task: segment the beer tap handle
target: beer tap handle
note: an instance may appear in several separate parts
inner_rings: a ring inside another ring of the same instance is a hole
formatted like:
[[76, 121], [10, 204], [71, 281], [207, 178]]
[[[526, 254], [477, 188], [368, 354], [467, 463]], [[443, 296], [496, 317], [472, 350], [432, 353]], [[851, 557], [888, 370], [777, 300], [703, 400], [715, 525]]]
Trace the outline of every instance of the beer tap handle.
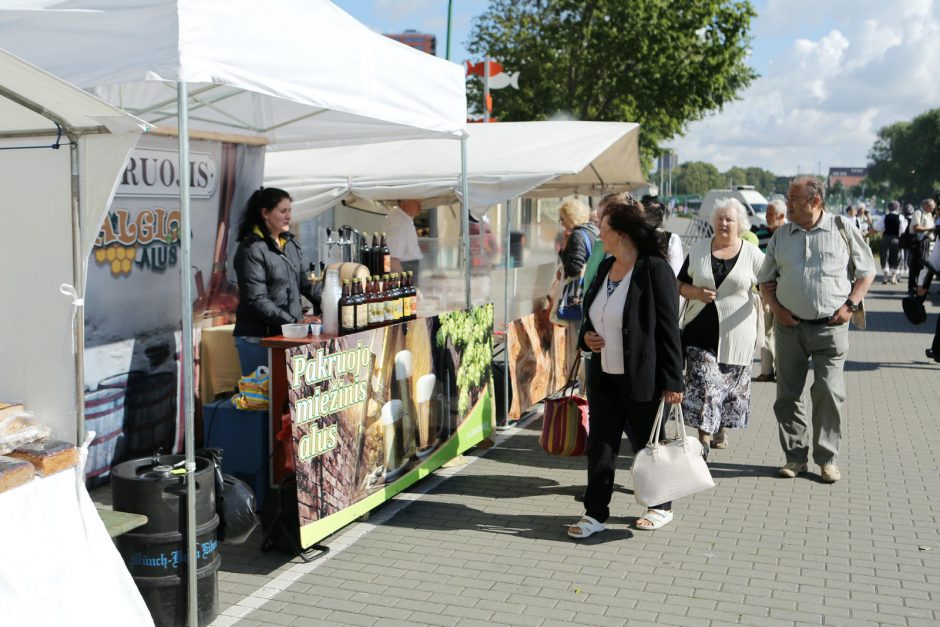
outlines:
[[327, 242], [332, 242], [331, 236], [332, 230], [331, 226], [326, 228]]

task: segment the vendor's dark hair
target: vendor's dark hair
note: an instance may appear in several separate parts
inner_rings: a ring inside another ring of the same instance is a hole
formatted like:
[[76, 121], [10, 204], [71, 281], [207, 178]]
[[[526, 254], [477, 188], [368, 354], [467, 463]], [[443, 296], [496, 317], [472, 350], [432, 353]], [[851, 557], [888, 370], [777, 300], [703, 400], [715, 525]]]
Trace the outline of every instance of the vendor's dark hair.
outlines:
[[665, 259], [667, 255], [666, 243], [657, 232], [657, 225], [649, 217], [640, 203], [634, 200], [626, 202], [615, 202], [608, 205], [604, 217], [607, 221], [608, 227], [618, 233], [629, 237], [638, 250], [640, 256], [656, 256]]
[[291, 196], [285, 191], [281, 189], [268, 187], [263, 187], [253, 192], [247, 202], [237, 235], [237, 241], [241, 241], [251, 234], [257, 225], [263, 233], [267, 233], [267, 228], [262, 215], [263, 208], [270, 211], [284, 199], [292, 200]]

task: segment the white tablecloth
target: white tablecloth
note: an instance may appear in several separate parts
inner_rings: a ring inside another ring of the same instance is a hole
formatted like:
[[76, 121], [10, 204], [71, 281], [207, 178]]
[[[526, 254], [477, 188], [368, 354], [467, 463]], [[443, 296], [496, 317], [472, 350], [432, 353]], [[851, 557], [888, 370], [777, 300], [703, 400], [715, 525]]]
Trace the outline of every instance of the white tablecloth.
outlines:
[[78, 467], [46, 478], [36, 478], [30, 483], [0, 494], [0, 622], [4, 625], [58, 626], [67, 625], [122, 626], [153, 626], [152, 618], [80, 478]]

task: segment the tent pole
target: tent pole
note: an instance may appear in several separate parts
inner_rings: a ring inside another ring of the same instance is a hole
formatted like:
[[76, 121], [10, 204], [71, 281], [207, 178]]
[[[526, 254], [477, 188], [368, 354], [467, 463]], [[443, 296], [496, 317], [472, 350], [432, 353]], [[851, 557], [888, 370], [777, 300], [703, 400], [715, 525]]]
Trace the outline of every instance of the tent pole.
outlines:
[[73, 265], [73, 284], [79, 302], [73, 305], [75, 312], [73, 320], [75, 371], [75, 397], [77, 416], [77, 444], [82, 445], [85, 435], [84, 386], [84, 281], [85, 277], [82, 250], [81, 229], [80, 193], [79, 137], [70, 135], [70, 160], [71, 174], [70, 178], [71, 194]]
[[185, 465], [187, 481], [187, 540], [188, 626], [198, 627], [197, 566], [196, 547], [196, 467], [194, 449], [193, 336], [192, 308], [191, 253], [188, 111], [187, 83], [177, 82], [177, 99], [179, 124], [178, 147], [179, 192], [180, 196], [181, 288], [182, 338], [183, 351], [181, 362], [183, 370], [183, 400], [185, 412], [184, 440], [185, 446]]
[[505, 231], [505, 260], [504, 283], [504, 362], [503, 385], [503, 402], [505, 425], [509, 427], [509, 371], [510, 355], [509, 346], [510, 332], [509, 328], [510, 314], [509, 281], [509, 274], [512, 266], [511, 249], [510, 216], [513, 204], [512, 198], [506, 202]]
[[469, 229], [469, 209], [470, 205], [468, 181], [468, 136], [465, 132], [461, 137], [460, 141], [461, 145], [461, 171], [462, 215], [463, 247], [465, 267], [465, 285], [466, 307], [470, 308], [472, 303], [471, 286], [471, 255]]

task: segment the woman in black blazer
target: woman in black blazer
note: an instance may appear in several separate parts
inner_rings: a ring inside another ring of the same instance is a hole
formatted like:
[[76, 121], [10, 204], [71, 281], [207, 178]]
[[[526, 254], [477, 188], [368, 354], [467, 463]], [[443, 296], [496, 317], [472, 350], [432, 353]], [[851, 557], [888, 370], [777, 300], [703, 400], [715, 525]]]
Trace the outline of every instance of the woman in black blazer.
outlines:
[[[678, 294], [675, 276], [665, 259], [666, 253], [654, 226], [649, 222], [641, 205], [633, 200], [610, 204], [601, 223], [600, 236], [605, 251], [611, 256], [603, 261], [584, 299], [585, 318], [579, 341], [580, 348], [595, 353], [590, 361], [587, 392], [590, 414], [590, 431], [588, 441], [588, 483], [584, 500], [586, 510], [580, 521], [568, 529], [569, 537], [584, 538], [605, 529], [622, 435], [625, 431], [635, 453], [641, 450], [649, 437], [660, 401], [672, 404], [680, 403], [684, 391], [680, 334], [678, 326]], [[650, 507], [634, 524], [637, 529], [658, 529], [672, 520], [671, 502]]]

